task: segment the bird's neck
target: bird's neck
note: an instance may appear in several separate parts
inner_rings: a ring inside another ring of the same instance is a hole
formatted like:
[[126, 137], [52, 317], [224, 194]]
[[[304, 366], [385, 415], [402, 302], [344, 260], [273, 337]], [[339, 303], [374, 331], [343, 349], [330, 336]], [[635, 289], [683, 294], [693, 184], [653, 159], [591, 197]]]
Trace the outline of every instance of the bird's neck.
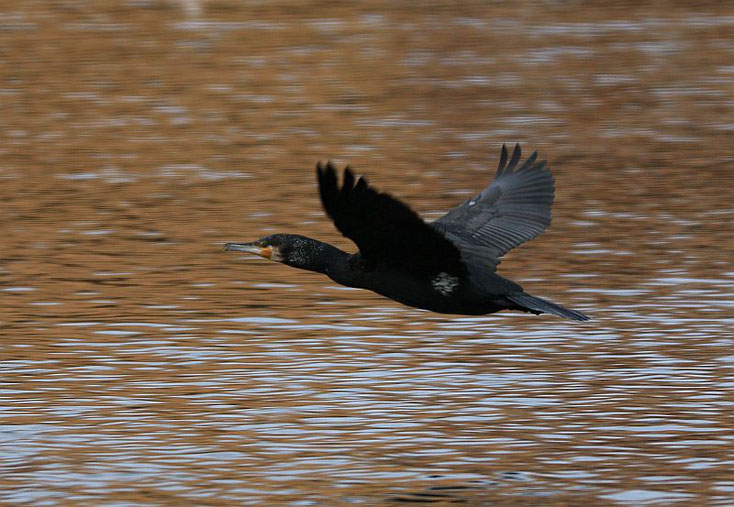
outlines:
[[331, 277], [331, 273], [340, 272], [348, 265], [349, 254], [329, 244], [310, 238], [303, 238], [309, 242], [306, 249], [307, 254], [303, 258], [299, 258], [297, 262], [292, 265], [298, 268], [325, 274]]

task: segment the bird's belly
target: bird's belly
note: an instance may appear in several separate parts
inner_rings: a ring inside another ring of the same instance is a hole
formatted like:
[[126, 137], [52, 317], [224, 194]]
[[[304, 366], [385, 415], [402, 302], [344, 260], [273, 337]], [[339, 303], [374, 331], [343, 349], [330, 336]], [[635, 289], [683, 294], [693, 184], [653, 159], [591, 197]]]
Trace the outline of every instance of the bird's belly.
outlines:
[[367, 288], [381, 295], [410, 307], [418, 308], [440, 313], [474, 315], [480, 315], [503, 309], [495, 304], [488, 298], [476, 292], [462, 280], [443, 273], [430, 277], [411, 276], [403, 272], [397, 272], [374, 277], [379, 281], [368, 284]]

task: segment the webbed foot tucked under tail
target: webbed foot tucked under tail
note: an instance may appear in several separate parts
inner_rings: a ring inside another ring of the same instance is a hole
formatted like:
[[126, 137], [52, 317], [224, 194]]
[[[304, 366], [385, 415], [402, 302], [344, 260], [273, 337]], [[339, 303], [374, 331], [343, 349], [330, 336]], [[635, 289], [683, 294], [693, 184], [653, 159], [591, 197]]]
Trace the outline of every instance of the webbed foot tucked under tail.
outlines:
[[590, 317], [578, 311], [567, 309], [562, 306], [547, 300], [523, 292], [505, 296], [511, 301], [524, 309], [533, 313], [544, 313], [553, 314], [568, 319], [579, 321], [585, 321], [590, 320]]

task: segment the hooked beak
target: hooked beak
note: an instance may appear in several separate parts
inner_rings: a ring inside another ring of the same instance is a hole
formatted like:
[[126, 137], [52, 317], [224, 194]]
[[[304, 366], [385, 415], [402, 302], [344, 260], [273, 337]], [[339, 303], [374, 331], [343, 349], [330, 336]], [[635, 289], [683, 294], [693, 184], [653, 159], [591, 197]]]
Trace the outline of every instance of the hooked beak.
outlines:
[[272, 246], [265, 247], [259, 246], [255, 243], [226, 243], [224, 246], [224, 250], [229, 251], [235, 251], [251, 253], [262, 257], [267, 259], [271, 259], [273, 253]]

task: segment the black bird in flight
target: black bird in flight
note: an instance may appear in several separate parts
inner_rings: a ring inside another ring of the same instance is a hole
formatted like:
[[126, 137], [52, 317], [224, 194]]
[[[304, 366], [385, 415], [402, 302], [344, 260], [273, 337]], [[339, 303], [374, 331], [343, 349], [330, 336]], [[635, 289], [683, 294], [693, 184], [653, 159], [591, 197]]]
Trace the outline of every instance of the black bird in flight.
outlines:
[[496, 268], [504, 254], [513, 248], [543, 233], [551, 221], [551, 207], [554, 196], [554, 181], [545, 161], [536, 161], [537, 151], [520, 165], [521, 149], [517, 144], [509, 160], [507, 148], [503, 144], [499, 165], [494, 180], [481, 192], [433, 222], [425, 222], [408, 206], [399, 200], [370, 186], [364, 177], [356, 178], [348, 166], [340, 187], [335, 168], [330, 162], [316, 165], [320, 196], [324, 209], [339, 231], [358, 246], [359, 252], [350, 254], [331, 245], [301, 235], [275, 234], [250, 243], [227, 243], [224, 249], [251, 253], [297, 268], [325, 274], [334, 281], [345, 286], [367, 289], [409, 306], [440, 313], [474, 315], [487, 314], [507, 309], [539, 314], [547, 313], [578, 321], [590, 320], [585, 314], [529, 294], [519, 285], [497, 274]]

